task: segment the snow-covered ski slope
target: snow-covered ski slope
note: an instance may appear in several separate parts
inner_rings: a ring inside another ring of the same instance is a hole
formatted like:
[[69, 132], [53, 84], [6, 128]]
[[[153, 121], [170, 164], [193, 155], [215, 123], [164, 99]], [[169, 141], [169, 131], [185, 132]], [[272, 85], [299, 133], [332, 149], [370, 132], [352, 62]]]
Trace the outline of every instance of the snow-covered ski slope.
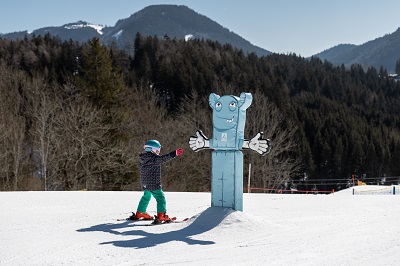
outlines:
[[[210, 193], [196, 193], [166, 192], [168, 213], [181, 219], [190, 217], [189, 222], [156, 226], [141, 226], [149, 222], [116, 221], [130, 215], [130, 211], [134, 211], [143, 192], [97, 192], [93, 191], [61, 192], [0, 192], [0, 265], [375, 265], [400, 265], [400, 197], [391, 195], [352, 195], [352, 188], [329, 195], [253, 194], [244, 194], [244, 213], [210, 206]], [[149, 214], [155, 214], [157, 208], [153, 198], [148, 209]]]

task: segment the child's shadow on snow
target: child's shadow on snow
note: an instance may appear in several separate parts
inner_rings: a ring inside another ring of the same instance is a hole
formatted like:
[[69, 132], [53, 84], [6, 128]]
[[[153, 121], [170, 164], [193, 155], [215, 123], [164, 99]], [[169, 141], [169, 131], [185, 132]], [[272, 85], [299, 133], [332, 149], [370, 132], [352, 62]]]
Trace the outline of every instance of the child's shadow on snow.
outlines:
[[[199, 235], [216, 227], [232, 210], [218, 207], [210, 207], [196, 217], [191, 217], [195, 220], [187, 226], [179, 230], [162, 233], [150, 233], [143, 230], [139, 230], [138, 224], [133, 223], [128, 221], [123, 223], [113, 223], [101, 224], [90, 227], [77, 230], [79, 232], [104, 232], [124, 236], [144, 236], [142, 237], [133, 239], [112, 241], [100, 243], [101, 244], [112, 244], [119, 247], [124, 247], [143, 248], [152, 247], [157, 245], [174, 241], [181, 241], [191, 245], [210, 245], [216, 242], [212, 241], [197, 240], [190, 237], [192, 236]], [[130, 227], [134, 230], [119, 232], [117, 229], [127, 228]], [[160, 226], [171, 226], [169, 225], [157, 225]]]

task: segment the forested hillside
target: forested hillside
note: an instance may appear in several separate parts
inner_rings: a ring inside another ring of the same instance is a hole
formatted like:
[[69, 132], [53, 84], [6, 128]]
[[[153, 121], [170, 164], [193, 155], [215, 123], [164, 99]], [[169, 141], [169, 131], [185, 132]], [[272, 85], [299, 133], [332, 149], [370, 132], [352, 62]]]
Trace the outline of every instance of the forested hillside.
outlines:
[[396, 70], [395, 66], [396, 62], [399, 58], [400, 40], [400, 27], [394, 32], [359, 45], [343, 44], [338, 45], [313, 56], [318, 57], [322, 60], [327, 60], [335, 65], [339, 65], [343, 64], [347, 67], [353, 64], [360, 64], [366, 69], [370, 67], [380, 68], [382, 66], [386, 68], [389, 73], [394, 73]]
[[137, 33], [132, 56], [112, 45], [106, 46], [96, 38], [82, 44], [73, 41], [65, 42], [49, 35], [33, 37], [15, 41], [0, 38], [0, 145], [2, 152], [0, 156], [0, 190], [44, 189], [51, 190], [115, 190], [138, 189], [138, 155], [147, 139], [158, 139], [163, 146], [162, 153], [182, 147], [185, 154], [163, 168], [165, 190], [198, 191], [210, 190], [211, 151], [192, 152], [186, 142], [199, 128], [210, 138], [212, 124], [208, 98], [209, 93], [238, 95], [242, 92], [251, 92], [255, 98], [247, 112], [245, 138], [251, 138], [260, 130], [274, 143], [273, 151], [265, 157], [245, 151], [245, 179], [248, 172], [247, 164], [252, 163], [252, 187], [279, 188], [287, 181], [308, 178], [325, 182], [324, 189], [340, 189], [345, 185], [325, 180], [344, 180], [353, 175], [372, 181], [379, 181], [381, 176], [400, 176], [400, 83], [388, 78], [386, 70], [370, 68], [366, 71], [358, 64], [348, 69], [315, 59], [308, 60], [294, 55], [271, 55], [259, 57], [216, 42], [199, 40], [188, 41], [166, 38], [144, 37]]

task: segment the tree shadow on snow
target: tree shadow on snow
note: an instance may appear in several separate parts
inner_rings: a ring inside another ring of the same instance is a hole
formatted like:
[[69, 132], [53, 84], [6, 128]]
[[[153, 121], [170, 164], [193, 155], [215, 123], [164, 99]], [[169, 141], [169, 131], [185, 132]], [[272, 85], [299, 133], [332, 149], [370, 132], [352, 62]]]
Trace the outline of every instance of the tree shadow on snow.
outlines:
[[[188, 221], [189, 225], [179, 230], [162, 233], [151, 233], [138, 229], [138, 228], [144, 224], [138, 224], [134, 222], [127, 221], [122, 223], [111, 223], [101, 224], [90, 227], [77, 230], [79, 232], [102, 232], [124, 236], [142, 236], [141, 238], [104, 242], [99, 244], [111, 244], [120, 247], [147, 248], [174, 241], [181, 241], [191, 245], [210, 245], [216, 242], [212, 241], [197, 240], [190, 237], [199, 235], [212, 229], [219, 225], [224, 218], [232, 212], [232, 210], [218, 207], [210, 207], [199, 215], [191, 218], [193, 221]], [[120, 232], [118, 229], [125, 229], [130, 227], [134, 230]], [[160, 226], [172, 226], [170, 225], [157, 225]]]

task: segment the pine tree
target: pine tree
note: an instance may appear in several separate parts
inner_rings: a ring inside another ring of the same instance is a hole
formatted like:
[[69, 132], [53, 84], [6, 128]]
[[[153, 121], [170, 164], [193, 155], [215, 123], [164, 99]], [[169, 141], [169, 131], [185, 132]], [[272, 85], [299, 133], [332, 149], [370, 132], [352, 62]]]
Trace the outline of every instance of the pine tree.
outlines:
[[78, 85], [95, 108], [102, 109], [101, 118], [105, 127], [109, 128], [105, 138], [98, 143], [98, 149], [96, 153], [106, 166], [99, 170], [96, 183], [101, 184], [101, 189], [109, 190], [118, 189], [122, 186], [131, 183], [132, 175], [126, 174], [127, 170], [132, 168], [128, 161], [125, 150], [126, 146], [127, 132], [123, 131], [129, 118], [130, 114], [128, 107], [128, 92], [123, 80], [123, 76], [114, 68], [111, 56], [109, 51], [105, 45], [100, 43], [99, 38], [92, 38], [84, 48], [80, 75], [77, 80]]
[[121, 75], [116, 72], [113, 68], [112, 60], [108, 50], [104, 44], [101, 44], [99, 38], [94, 38], [89, 41], [87, 46], [84, 48], [82, 61], [81, 72], [78, 78], [78, 84], [81, 85], [86, 95], [95, 106], [110, 109], [119, 105], [122, 98], [121, 93], [123, 90], [123, 79]]

